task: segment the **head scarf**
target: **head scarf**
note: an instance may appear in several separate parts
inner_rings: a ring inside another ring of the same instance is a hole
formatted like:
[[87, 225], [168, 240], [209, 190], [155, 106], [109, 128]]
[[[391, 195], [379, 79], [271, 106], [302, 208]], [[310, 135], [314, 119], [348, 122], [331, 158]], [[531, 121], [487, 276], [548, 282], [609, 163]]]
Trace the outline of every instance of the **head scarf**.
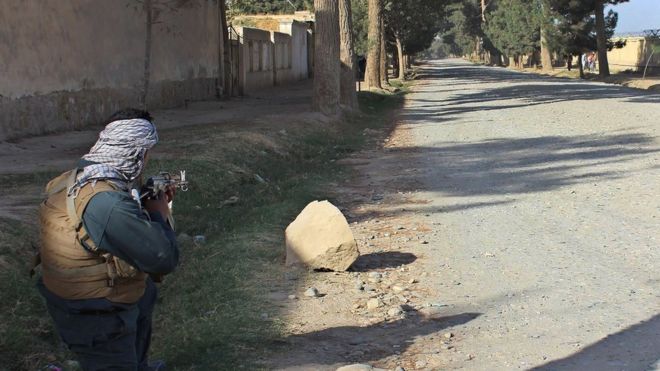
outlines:
[[130, 187], [133, 181], [139, 177], [143, 170], [145, 153], [159, 141], [155, 127], [150, 121], [142, 119], [131, 119], [114, 121], [107, 125], [103, 131], [99, 134], [99, 138], [89, 152], [81, 158], [94, 163], [83, 168], [79, 174], [76, 182], [69, 192], [74, 193], [87, 183], [99, 180], [109, 180], [126, 190]]

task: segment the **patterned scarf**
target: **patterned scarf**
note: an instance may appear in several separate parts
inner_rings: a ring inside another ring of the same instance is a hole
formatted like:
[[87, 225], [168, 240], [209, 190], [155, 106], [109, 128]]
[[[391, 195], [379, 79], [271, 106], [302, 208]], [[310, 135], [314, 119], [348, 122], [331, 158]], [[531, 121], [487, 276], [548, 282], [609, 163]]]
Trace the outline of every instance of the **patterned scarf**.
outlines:
[[144, 165], [144, 157], [147, 151], [158, 142], [158, 138], [155, 126], [150, 122], [142, 119], [111, 121], [99, 135], [99, 139], [90, 150], [82, 159], [95, 163], [85, 167], [79, 174], [73, 187], [68, 191], [70, 195], [77, 193], [79, 189], [88, 183], [100, 180], [110, 180], [124, 190], [128, 190], [131, 186], [132, 182], [138, 178], [142, 172]]

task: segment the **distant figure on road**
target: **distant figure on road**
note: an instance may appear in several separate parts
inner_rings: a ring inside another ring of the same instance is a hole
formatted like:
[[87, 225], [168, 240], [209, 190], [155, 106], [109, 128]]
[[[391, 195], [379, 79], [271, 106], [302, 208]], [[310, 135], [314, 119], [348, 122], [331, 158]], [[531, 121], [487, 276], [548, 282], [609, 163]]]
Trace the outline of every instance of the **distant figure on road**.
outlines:
[[594, 52], [590, 52], [588, 58], [588, 67], [590, 72], [594, 72], [595, 70], [596, 57], [596, 53]]

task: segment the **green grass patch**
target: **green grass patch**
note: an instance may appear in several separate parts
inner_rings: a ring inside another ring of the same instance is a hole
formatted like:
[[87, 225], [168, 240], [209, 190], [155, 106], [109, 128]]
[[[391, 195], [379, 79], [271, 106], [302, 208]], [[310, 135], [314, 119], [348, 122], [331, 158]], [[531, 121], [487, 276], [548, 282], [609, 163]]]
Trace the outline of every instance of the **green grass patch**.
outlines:
[[[150, 162], [148, 172], [186, 170], [190, 181], [190, 191], [178, 194], [174, 207], [178, 235], [205, 235], [206, 244], [193, 244], [190, 238], [181, 237], [181, 266], [160, 286], [160, 297], [154, 318], [153, 358], [166, 360], [171, 370], [259, 368], [258, 360], [281, 336], [281, 322], [270, 320], [276, 314], [265, 298], [269, 281], [282, 273], [284, 247], [283, 229], [309, 201], [328, 198], [328, 183], [347, 176], [349, 170], [337, 165], [336, 161], [369, 145], [375, 145], [377, 139], [363, 129], [387, 129], [391, 123], [389, 113], [401, 106], [408, 84], [404, 83], [399, 94], [360, 93], [359, 98], [363, 112], [336, 124], [295, 124], [285, 132], [270, 130], [227, 132], [214, 125], [161, 132], [162, 141], [155, 151], [162, 153]], [[24, 269], [2, 269], [0, 284], [4, 298], [0, 306], [0, 348], [0, 369], [35, 369], [53, 359], [62, 362], [70, 357], [59, 345], [42, 302]], [[1, 252], [10, 267], [25, 266], [35, 228], [18, 222], [0, 219]], [[14, 183], [46, 183], [40, 176], [26, 181], [18, 176]]]

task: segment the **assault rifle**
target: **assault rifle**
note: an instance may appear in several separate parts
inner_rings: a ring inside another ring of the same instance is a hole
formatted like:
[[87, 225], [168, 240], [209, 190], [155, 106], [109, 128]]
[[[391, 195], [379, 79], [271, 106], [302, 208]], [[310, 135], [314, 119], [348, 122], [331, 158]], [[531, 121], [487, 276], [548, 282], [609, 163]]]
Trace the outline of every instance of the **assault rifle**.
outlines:
[[165, 192], [169, 187], [173, 186], [184, 192], [188, 191], [189, 182], [186, 179], [186, 171], [182, 170], [179, 175], [173, 174], [166, 172], [161, 172], [157, 175], [151, 177], [147, 180], [142, 188], [140, 198], [145, 199], [150, 199], [158, 197], [161, 192]]

